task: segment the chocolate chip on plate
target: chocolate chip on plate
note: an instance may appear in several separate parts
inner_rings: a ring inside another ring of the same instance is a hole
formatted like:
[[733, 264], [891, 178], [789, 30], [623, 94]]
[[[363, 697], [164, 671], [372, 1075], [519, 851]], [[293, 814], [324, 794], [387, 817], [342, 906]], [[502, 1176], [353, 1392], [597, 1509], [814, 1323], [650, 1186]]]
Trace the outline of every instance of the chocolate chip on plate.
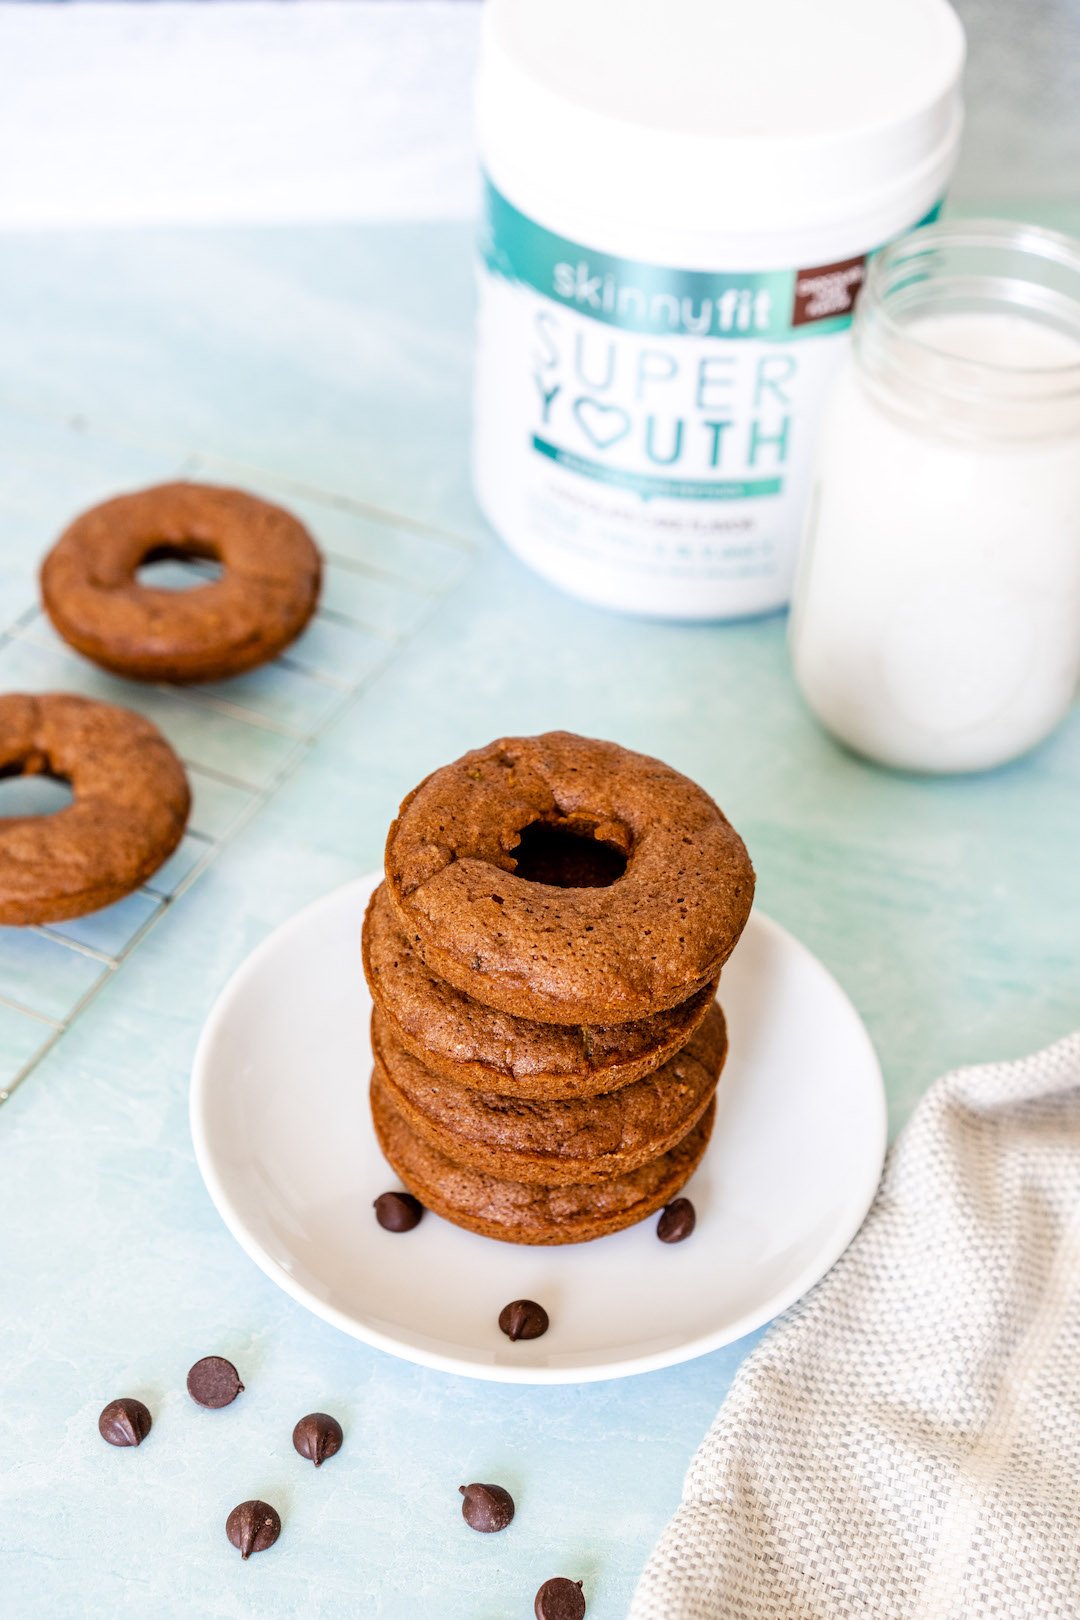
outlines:
[[693, 1205], [687, 1197], [678, 1197], [666, 1206], [661, 1213], [656, 1230], [658, 1238], [663, 1242], [671, 1244], [684, 1241], [692, 1234], [696, 1223], [696, 1213]]
[[514, 1301], [504, 1307], [499, 1316], [499, 1328], [513, 1341], [535, 1339], [547, 1332], [549, 1325], [549, 1318], [545, 1309], [535, 1301], [523, 1299]]
[[509, 1492], [496, 1484], [475, 1483], [458, 1487], [462, 1497], [462, 1515], [469, 1526], [478, 1532], [487, 1533], [499, 1532], [506, 1528], [514, 1518], [515, 1504]]
[[422, 1204], [410, 1193], [393, 1191], [381, 1194], [374, 1202], [377, 1221], [387, 1231], [399, 1233], [411, 1230], [419, 1224], [424, 1212]]
[[242, 1559], [247, 1560], [251, 1553], [266, 1550], [273, 1546], [281, 1532], [281, 1520], [279, 1514], [269, 1503], [256, 1499], [242, 1502], [229, 1513], [226, 1524], [226, 1533], [231, 1544], [241, 1553]]
[[231, 1403], [245, 1389], [234, 1365], [223, 1357], [209, 1356], [198, 1360], [190, 1369], [187, 1375], [187, 1389], [192, 1398], [200, 1405], [214, 1409], [222, 1408]]
[[100, 1414], [98, 1422], [99, 1433], [110, 1445], [118, 1447], [137, 1447], [149, 1434], [152, 1424], [151, 1413], [141, 1401], [131, 1398], [119, 1398], [108, 1403]]
[[292, 1439], [294, 1448], [301, 1457], [311, 1461], [317, 1467], [340, 1450], [343, 1442], [343, 1432], [340, 1423], [328, 1413], [316, 1412], [301, 1418], [294, 1427]]
[[535, 1597], [534, 1612], [537, 1620], [583, 1620], [586, 1610], [581, 1581], [572, 1581], [564, 1577], [555, 1577], [545, 1582], [539, 1589]]

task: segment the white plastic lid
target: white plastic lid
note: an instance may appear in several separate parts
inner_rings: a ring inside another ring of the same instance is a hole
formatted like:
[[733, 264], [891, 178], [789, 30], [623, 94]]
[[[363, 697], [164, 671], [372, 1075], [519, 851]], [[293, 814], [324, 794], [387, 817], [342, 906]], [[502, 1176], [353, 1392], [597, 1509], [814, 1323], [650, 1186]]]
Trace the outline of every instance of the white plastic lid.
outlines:
[[700, 229], [704, 216], [741, 230], [801, 229], [889, 205], [887, 200], [945, 183], [959, 133], [964, 34], [947, 0], [487, 0], [478, 110], [483, 157], [495, 183], [512, 192], [573, 200], [611, 219], [639, 219], [659, 228]]

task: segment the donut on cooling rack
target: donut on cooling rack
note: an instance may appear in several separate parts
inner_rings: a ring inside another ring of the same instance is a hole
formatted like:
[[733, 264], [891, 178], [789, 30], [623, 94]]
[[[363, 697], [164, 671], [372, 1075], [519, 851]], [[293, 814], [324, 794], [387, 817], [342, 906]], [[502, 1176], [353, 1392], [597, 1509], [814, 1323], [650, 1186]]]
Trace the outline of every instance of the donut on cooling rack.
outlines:
[[[113, 498], [85, 512], [68, 527], [45, 558], [40, 575], [46, 613], [61, 636], [79, 652], [102, 667], [132, 679], [184, 683], [216, 680], [242, 673], [274, 658], [300, 634], [317, 606], [321, 577], [321, 557], [307, 529], [286, 510], [239, 490], [188, 482], [176, 482]], [[182, 591], [159, 589], [137, 580], [139, 567], [163, 559], [201, 559], [220, 563], [221, 577]]]
[[42, 695], [0, 695], [0, 776], [44, 773], [70, 783], [74, 802], [52, 815], [0, 817], [0, 924], [48, 923], [79, 916], [111, 904], [139, 887], [170, 856], [183, 834], [190, 808], [189, 785], [181, 762], [153, 723], [126, 709], [70, 694], [54, 693]]

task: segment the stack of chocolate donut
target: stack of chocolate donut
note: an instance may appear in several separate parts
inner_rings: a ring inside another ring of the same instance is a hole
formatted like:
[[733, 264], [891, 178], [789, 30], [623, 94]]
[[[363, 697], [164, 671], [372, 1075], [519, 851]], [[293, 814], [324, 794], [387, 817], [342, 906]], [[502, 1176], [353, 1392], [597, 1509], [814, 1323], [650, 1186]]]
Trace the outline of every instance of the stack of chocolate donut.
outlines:
[[592, 1239], [631, 1225], [665, 1205], [686, 1182], [706, 1150], [715, 1114], [714, 1093], [728, 1046], [723, 1016], [714, 999], [721, 967], [739, 939], [752, 903], [755, 876], [744, 844], [710, 797], [692, 781], [656, 760], [608, 743], [559, 732], [501, 740], [433, 773], [406, 798], [387, 838], [385, 875], [368, 908], [363, 935], [364, 965], [373, 1001], [371, 1109], [383, 1153], [409, 1190], [436, 1213], [475, 1232], [516, 1243], [555, 1244]]

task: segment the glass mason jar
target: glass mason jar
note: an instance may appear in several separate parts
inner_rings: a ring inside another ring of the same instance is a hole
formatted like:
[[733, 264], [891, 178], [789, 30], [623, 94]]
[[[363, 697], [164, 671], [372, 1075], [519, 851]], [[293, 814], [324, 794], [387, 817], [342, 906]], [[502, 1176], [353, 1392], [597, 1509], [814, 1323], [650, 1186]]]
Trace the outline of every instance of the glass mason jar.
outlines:
[[922, 227], [875, 258], [857, 309], [851, 354], [826, 408], [789, 632], [796, 679], [810, 707], [829, 730], [856, 751], [891, 766], [935, 772], [980, 770], [1010, 760], [1043, 739], [1063, 718], [1080, 682], [1080, 243], [1056, 233], [1005, 221], [954, 221]]

